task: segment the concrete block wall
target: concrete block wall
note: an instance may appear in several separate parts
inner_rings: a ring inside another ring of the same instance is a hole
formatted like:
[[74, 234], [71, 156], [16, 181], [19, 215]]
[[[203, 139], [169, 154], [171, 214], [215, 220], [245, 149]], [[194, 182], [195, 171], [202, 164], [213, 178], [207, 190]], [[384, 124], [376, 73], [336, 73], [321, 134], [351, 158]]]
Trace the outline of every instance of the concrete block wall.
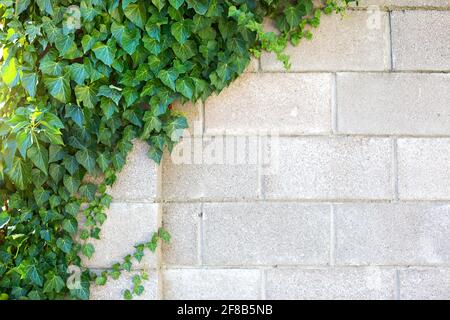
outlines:
[[[286, 72], [271, 54], [265, 54], [249, 68], [248, 72], [220, 94], [193, 108], [188, 114], [192, 128], [172, 158], [166, 154], [162, 168], [163, 225], [172, 233], [173, 242], [162, 250], [162, 297], [166, 299], [429, 299], [450, 298], [450, 3], [445, 0], [367, 0], [342, 18], [336, 15], [324, 18], [312, 41], [288, 49], [292, 64], [292, 69]], [[278, 138], [270, 140], [271, 133]]]
[[[145, 158], [145, 146], [139, 142], [113, 191], [114, 201], [97, 254], [89, 263], [96, 269], [102, 270], [132, 249], [133, 241], [146, 240], [160, 223], [172, 234], [172, 242], [154, 257], [146, 259], [137, 269], [151, 270], [146, 299], [450, 299], [450, 4], [448, 0], [364, 0], [359, 7], [348, 11], [344, 18], [337, 16], [324, 17], [320, 27], [314, 31], [314, 40], [288, 50], [293, 66], [288, 72], [269, 53], [253, 61], [245, 74], [219, 95], [209, 98], [204, 104], [177, 106], [188, 117], [191, 127], [172, 155], [165, 154], [162, 165], [158, 168]], [[121, 280], [93, 290], [93, 297], [98, 299], [119, 298], [131, 275], [125, 275]]]

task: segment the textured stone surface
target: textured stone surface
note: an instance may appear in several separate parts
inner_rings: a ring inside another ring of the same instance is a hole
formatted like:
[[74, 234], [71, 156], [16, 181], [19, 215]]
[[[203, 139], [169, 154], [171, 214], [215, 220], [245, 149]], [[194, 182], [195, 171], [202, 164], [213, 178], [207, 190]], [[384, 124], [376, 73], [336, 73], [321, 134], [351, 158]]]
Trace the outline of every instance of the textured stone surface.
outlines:
[[392, 13], [393, 62], [395, 70], [445, 70], [450, 71], [450, 11], [396, 11]]
[[341, 265], [434, 265], [450, 263], [450, 204], [342, 204], [336, 206], [335, 213], [336, 241], [336, 264]]
[[189, 299], [198, 300], [202, 299], [207, 300], [220, 300], [224, 299], [253, 300], [260, 298], [260, 286], [261, 274], [259, 270], [233, 269], [171, 269], [164, 271], [163, 279], [164, 299], [175, 300], [182, 300]]
[[[185, 139], [175, 147], [171, 155], [165, 153], [163, 163], [163, 170], [164, 178], [162, 182], [163, 186], [163, 195], [165, 199], [172, 200], [195, 199], [238, 199], [257, 198], [259, 193], [258, 174], [257, 157], [258, 149], [249, 151], [248, 161], [242, 162], [245, 164], [228, 164], [224, 150], [225, 142], [221, 142], [222, 137], [217, 137], [217, 140], [213, 138], [202, 143], [202, 139]], [[255, 164], [251, 164], [250, 157], [256, 158]], [[244, 156], [247, 156], [247, 151], [243, 150]]]
[[177, 203], [171, 204], [163, 204], [163, 223], [164, 227], [171, 235], [171, 243], [163, 245], [163, 263], [167, 265], [197, 265], [199, 262], [199, 256], [198, 247], [200, 234], [201, 204]]
[[153, 161], [147, 156], [148, 146], [146, 142], [135, 140], [134, 143], [133, 149], [127, 157], [125, 166], [117, 176], [117, 179], [114, 185], [107, 192], [112, 196], [114, 200], [144, 200], [153, 201], [156, 196], [156, 185], [157, 167]]
[[330, 232], [330, 206], [325, 204], [321, 205], [305, 205], [293, 203], [263, 203], [217, 203], [204, 205], [204, 246], [203, 257], [205, 265], [241, 265], [245, 266], [250, 265], [324, 265], [329, 262]]
[[[90, 300], [124, 300], [123, 295], [125, 290], [128, 289], [132, 291], [133, 286], [132, 279], [134, 275], [141, 274], [138, 272], [124, 272], [117, 281], [110, 278], [104, 286], [92, 285], [91, 288], [91, 293]], [[148, 272], [149, 276], [149, 280], [144, 281], [143, 285], [145, 290], [141, 296], [133, 296], [133, 300], [154, 300], [159, 299], [158, 288], [158, 277], [155, 271], [153, 270]]]
[[450, 74], [388, 73], [343, 73], [338, 75], [337, 82], [337, 110], [338, 118], [337, 122], [338, 132], [343, 133], [368, 134], [401, 134], [424, 135], [450, 135]]
[[320, 299], [341, 299], [345, 300], [354, 299], [393, 299], [395, 290], [395, 274], [394, 270], [375, 268], [345, 268], [323, 269], [278, 269], [267, 270], [266, 299], [305, 299], [309, 300]]
[[297, 74], [255, 73], [243, 75], [218, 95], [210, 97], [206, 102], [205, 113], [206, 134], [253, 134], [262, 130], [271, 130], [280, 134], [327, 133], [331, 131], [331, 94], [332, 76], [328, 74]]
[[[124, 257], [135, 252], [134, 246], [142, 242], [151, 240], [153, 233], [158, 230], [157, 217], [157, 213], [158, 205], [149, 203], [121, 203], [113, 202], [107, 212], [107, 218], [101, 229], [100, 240], [93, 239], [89, 240], [95, 246], [95, 253], [91, 259], [84, 258], [85, 265], [91, 268], [108, 268], [117, 262], [122, 262]], [[140, 264], [137, 263], [133, 265], [134, 268], [149, 267], [154, 267], [156, 264], [156, 255], [146, 250], [146, 254]]]
[[280, 156], [272, 160], [278, 162], [278, 170], [271, 175], [264, 176], [264, 191], [267, 198], [274, 199], [280, 198], [295, 199], [388, 199], [392, 198], [391, 174], [391, 148], [389, 139], [345, 138], [280, 138], [278, 146], [272, 146], [279, 150]]
[[450, 4], [448, 0], [366, 0], [366, 2], [373, 2], [382, 4], [394, 7], [398, 7], [419, 8], [446, 8], [450, 7]]
[[450, 268], [431, 268], [429, 269], [409, 269], [400, 271], [399, 275], [400, 283], [400, 299], [417, 300], [450, 300]]
[[[290, 57], [291, 67], [290, 71], [345, 71], [362, 70], [377, 71], [390, 69], [390, 55], [389, 24], [388, 13], [379, 11], [375, 14], [365, 11], [349, 11], [344, 18], [336, 14], [322, 17], [320, 28], [313, 30], [314, 37], [312, 41], [304, 40], [296, 47], [289, 45], [286, 52]], [[283, 65], [277, 60], [275, 55], [271, 53], [263, 53], [261, 59], [261, 68], [265, 71], [284, 71]], [[266, 26], [267, 30], [276, 30], [268, 20]]]
[[450, 139], [398, 139], [398, 175], [399, 193], [400, 199], [411, 200], [415, 199], [420, 200], [424, 199], [437, 200], [450, 200]]

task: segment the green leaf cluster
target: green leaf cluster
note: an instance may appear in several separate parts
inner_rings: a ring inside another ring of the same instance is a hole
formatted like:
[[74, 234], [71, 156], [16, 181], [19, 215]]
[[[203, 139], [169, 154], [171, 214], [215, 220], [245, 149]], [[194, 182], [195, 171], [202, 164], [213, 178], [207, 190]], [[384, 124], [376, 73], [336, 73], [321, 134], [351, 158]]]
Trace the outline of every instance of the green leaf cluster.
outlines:
[[[288, 58], [283, 52], [289, 42], [297, 45], [302, 38], [311, 39], [311, 29], [319, 25], [321, 13], [341, 12], [350, 0], [345, 0], [343, 7], [334, 0], [325, 0], [316, 8], [311, 0], [66, 0], [0, 0], [0, 42], [1, 48], [0, 65], [0, 299], [88, 299], [91, 282], [103, 286], [108, 278], [117, 279], [122, 270], [130, 270], [133, 263], [141, 260], [147, 249], [153, 253], [160, 242], [170, 240], [169, 233], [159, 229], [149, 242], [137, 245], [135, 253], [112, 267], [111, 271], [98, 275], [83, 267], [81, 256], [91, 258], [96, 250], [89, 239], [99, 239], [101, 227], [106, 218], [105, 212], [112, 200], [106, 191], [124, 165], [134, 139], [144, 139], [150, 146], [148, 155], [159, 164], [165, 149], [171, 150], [187, 125], [186, 118], [172, 109], [172, 104], [205, 99], [213, 93], [219, 93], [246, 69], [252, 56], [258, 57], [263, 50], [274, 52], [289, 68]], [[147, 274], [133, 278], [133, 288], [124, 292], [125, 299], [142, 293]], [[81, 267], [81, 288], [69, 286], [71, 266]], [[266, 32], [262, 25], [266, 16], [274, 20], [279, 32]]]

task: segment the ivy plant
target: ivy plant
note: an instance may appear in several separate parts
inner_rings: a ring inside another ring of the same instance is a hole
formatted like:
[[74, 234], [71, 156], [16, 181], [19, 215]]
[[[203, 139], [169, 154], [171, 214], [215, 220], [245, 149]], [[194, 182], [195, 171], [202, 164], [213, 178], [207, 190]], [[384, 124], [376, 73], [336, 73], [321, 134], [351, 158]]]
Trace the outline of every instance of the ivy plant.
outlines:
[[[136, 245], [135, 252], [112, 266], [109, 271], [95, 274], [83, 266], [81, 256], [92, 257], [95, 249], [88, 239], [100, 239], [100, 227], [107, 218], [105, 212], [112, 200], [105, 189], [115, 182], [135, 139], [145, 140], [149, 145], [148, 156], [159, 164], [165, 147], [171, 150], [187, 126], [186, 118], [171, 109], [171, 103], [204, 100], [213, 93], [218, 93], [246, 69], [252, 56], [258, 57], [263, 50], [273, 52], [289, 69], [289, 59], [283, 52], [289, 42], [296, 45], [303, 39], [312, 37], [311, 30], [319, 25], [321, 15], [343, 11], [350, 1], [323, 0], [320, 6], [315, 6], [311, 0], [26, 0], [0, 0], [0, 42], [1, 48], [0, 95], [0, 299], [89, 299], [90, 284], [103, 285], [110, 279], [118, 279], [122, 270], [130, 271], [134, 262], [140, 261], [147, 250], [154, 252], [161, 240], [168, 242], [171, 236], [164, 229], [157, 230], [149, 242]], [[133, 277], [132, 288], [124, 290], [124, 298], [129, 299], [144, 292], [143, 282], [150, 276], [144, 273]], [[263, 27], [264, 18], [273, 19], [279, 32], [266, 32]], [[77, 284], [71, 285], [73, 266], [81, 270]], [[93, 183], [88, 177], [100, 177], [100, 183]]]

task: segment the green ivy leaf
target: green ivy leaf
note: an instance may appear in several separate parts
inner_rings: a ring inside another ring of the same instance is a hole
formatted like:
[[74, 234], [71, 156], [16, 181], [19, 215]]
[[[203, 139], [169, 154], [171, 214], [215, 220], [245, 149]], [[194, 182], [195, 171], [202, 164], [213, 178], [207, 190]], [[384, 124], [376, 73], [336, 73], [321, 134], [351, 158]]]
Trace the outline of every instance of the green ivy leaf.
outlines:
[[95, 251], [95, 249], [93, 245], [89, 243], [82, 245], [82, 251], [83, 255], [84, 255], [90, 259], [93, 255]]
[[10, 177], [12, 181], [20, 190], [24, 190], [29, 183], [30, 183], [31, 173], [31, 166], [22, 159], [18, 158], [16, 158], [12, 166], [7, 173], [9, 177]]
[[47, 171], [48, 166], [49, 158], [47, 149], [44, 148], [38, 144], [34, 146], [33, 146], [28, 150], [27, 154], [28, 156], [36, 167], [46, 174], [48, 174], [48, 169]]
[[15, 1], [16, 7], [15, 11], [17, 15], [18, 15], [25, 11], [29, 6], [31, 2], [31, 0], [17, 0]]
[[68, 175], [65, 175], [63, 179], [64, 185], [67, 188], [68, 192], [72, 195], [76, 193], [77, 192], [80, 185], [80, 183], [79, 179], [73, 177]]
[[31, 97], [35, 97], [38, 80], [37, 74], [35, 73], [23, 72], [21, 78], [21, 84]]
[[195, 89], [194, 84], [192, 80], [188, 78], [181, 78], [183, 79], [178, 79], [176, 82], [176, 91], [180, 93], [185, 97], [189, 99], [192, 99], [194, 92]]
[[50, 15], [53, 15], [53, 11], [52, 2], [51, 0], [36, 0], [36, 2], [41, 11], [45, 12]]
[[146, 19], [147, 21], [147, 16], [146, 11], [142, 3], [140, 1], [139, 3], [135, 3], [127, 5], [124, 11], [125, 16], [132, 22], [141, 29], [144, 30]]
[[166, 0], [152, 0], [152, 3], [157, 7], [158, 11], [161, 11], [164, 7], [166, 3]]
[[175, 71], [171, 70], [162, 70], [158, 73], [158, 77], [163, 83], [174, 91], [176, 90], [176, 86], [175, 82], [178, 77], [178, 75]]
[[59, 238], [56, 243], [57, 247], [65, 253], [69, 253], [70, 252], [72, 248], [73, 242], [70, 238]]
[[184, 2], [184, 0], [169, 0], [169, 2], [175, 9], [179, 9]]
[[54, 292], [59, 293], [65, 286], [65, 284], [63, 280], [60, 276], [55, 275], [54, 273], [50, 273], [44, 285], [44, 289], [43, 292], [46, 293], [52, 293]]
[[36, 266], [37, 265], [28, 265], [26, 269], [26, 276], [33, 284], [39, 286], [40, 288], [43, 284], [43, 279], [41, 275], [40, 275]]
[[39, 207], [41, 207], [46, 203], [47, 203], [50, 197], [50, 192], [42, 188], [38, 188], [33, 191], [34, 196], [36, 203]]
[[8, 223], [10, 221], [10, 217], [8, 213], [6, 212], [0, 212], [0, 229], [4, 228]]
[[65, 73], [63, 76], [55, 77], [44, 77], [44, 82], [49, 92], [53, 97], [61, 102], [65, 103], [69, 102], [71, 98], [70, 75], [69, 73]]
[[96, 162], [96, 153], [86, 148], [85, 149], [78, 151], [75, 156], [78, 163], [80, 163], [90, 174], [94, 173], [95, 166]]
[[62, 223], [62, 228], [70, 234], [74, 234], [77, 232], [78, 226], [77, 220], [72, 218], [72, 219], [68, 218], [70, 219], [64, 219]]
[[192, 31], [193, 27], [193, 25], [192, 20], [184, 20], [173, 23], [171, 27], [171, 33], [180, 44], [185, 44], [188, 39]]
[[99, 42], [95, 44], [92, 48], [92, 50], [97, 58], [105, 64], [109, 66], [111, 66], [114, 61], [115, 56], [116, 52], [115, 41], [113, 40], [109, 40], [107, 44], [106, 44]]

